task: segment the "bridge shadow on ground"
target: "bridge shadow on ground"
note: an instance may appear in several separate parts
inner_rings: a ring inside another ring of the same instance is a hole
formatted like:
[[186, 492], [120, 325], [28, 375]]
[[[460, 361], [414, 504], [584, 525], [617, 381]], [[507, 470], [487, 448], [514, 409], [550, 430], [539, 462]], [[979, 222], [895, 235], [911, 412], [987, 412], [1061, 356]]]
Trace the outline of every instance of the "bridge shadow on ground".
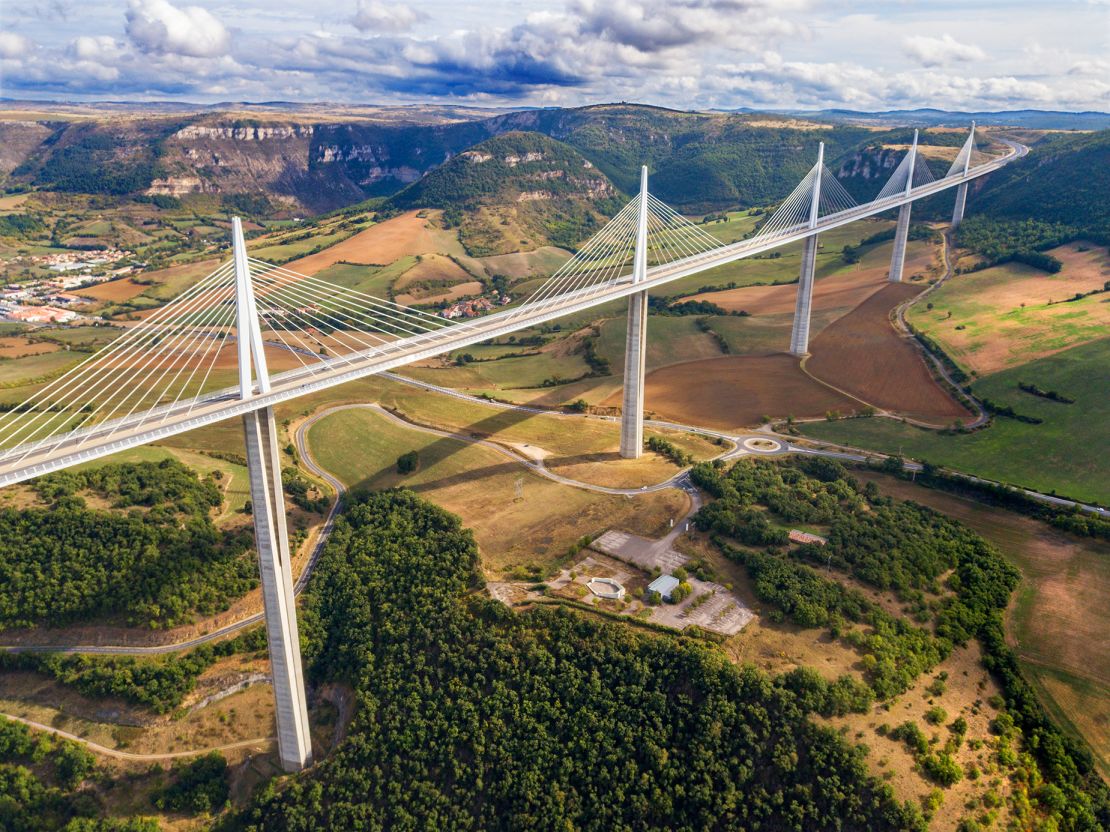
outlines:
[[[542, 448], [538, 443], [504, 438], [503, 432], [534, 419], [564, 419], [555, 412], [549, 415], [490, 405], [491, 413], [478, 421], [455, 428], [454, 432], [477, 439], [499, 442], [509, 445], [531, 445]], [[408, 484], [403, 480], [399, 484], [418, 492], [432, 490], [509, 472], [528, 473], [528, 469], [520, 463], [506, 459], [503, 463], [474, 468], [420, 483]], [[433, 437], [430, 433], [419, 434], [432, 440], [421, 446], [419, 452], [421, 468], [425, 470], [437, 465], [449, 464], [453, 457], [475, 446], [461, 439], [449, 437]], [[584, 462], [602, 462], [620, 459], [619, 453], [615, 450], [596, 453], [546, 457], [545, 465], [560, 466]], [[395, 465], [388, 464], [369, 474], [352, 486], [352, 490], [366, 490], [383, 487], [379, 482], [395, 471]], [[403, 423], [411, 425], [411, 430], [419, 431], [422, 426], [419, 422], [409, 419], [404, 411], [380, 405]], [[493, 454], [498, 452], [486, 447], [486, 452]], [[614, 435], [614, 444], [618, 441]]]

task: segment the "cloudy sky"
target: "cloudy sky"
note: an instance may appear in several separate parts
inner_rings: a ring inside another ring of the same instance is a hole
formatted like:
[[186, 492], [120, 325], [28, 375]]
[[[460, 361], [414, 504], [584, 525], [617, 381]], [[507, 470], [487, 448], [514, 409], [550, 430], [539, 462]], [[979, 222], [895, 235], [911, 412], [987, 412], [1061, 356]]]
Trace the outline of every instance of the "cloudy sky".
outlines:
[[690, 108], [728, 107], [1013, 109], [1021, 107], [1110, 110], [1110, 0], [595, 0], [416, 0], [406, 3], [376, 0], [5, 0], [0, 3], [0, 95], [14, 98], [179, 100], [196, 102], [285, 100], [378, 103], [425, 101], [495, 105], [563, 105], [624, 100]]

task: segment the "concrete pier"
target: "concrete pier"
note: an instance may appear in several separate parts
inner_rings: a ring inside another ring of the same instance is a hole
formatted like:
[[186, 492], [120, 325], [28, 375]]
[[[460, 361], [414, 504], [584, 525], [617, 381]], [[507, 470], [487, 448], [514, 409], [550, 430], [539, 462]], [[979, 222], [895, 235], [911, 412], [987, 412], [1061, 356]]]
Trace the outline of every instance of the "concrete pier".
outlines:
[[952, 218], [951, 227], [954, 230], [959, 227], [964, 217], [967, 195], [968, 183], [965, 182], [957, 186], [956, 193], [954, 210]]
[[647, 292], [643, 291], [629, 296], [622, 406], [620, 454], [623, 458], [634, 459], [641, 457], [643, 446], [644, 378], [645, 374], [647, 317], [648, 305]]
[[812, 298], [815, 279], [816, 256], [818, 245], [818, 235], [815, 234], [805, 239], [802, 257], [795, 311], [791, 336], [790, 354], [800, 357], [806, 355], [808, 351]]
[[893, 253], [889, 273], [889, 282], [896, 283], [902, 282], [905, 256], [907, 245], [911, 214], [911, 203], [905, 203], [899, 210], [895, 233]]
[[[813, 290], [815, 278], [816, 255], [818, 248], [818, 235], [814, 234], [805, 238], [800, 271], [795, 313], [792, 327], [790, 353], [799, 357], [808, 354], [808, 347]], [[824, 143], [819, 143], [817, 163], [811, 172], [813, 179], [811, 186], [809, 216], [808, 226], [815, 229], [819, 217], [820, 207], [821, 181], [824, 169], [823, 163]]]
[[311, 745], [293, 586], [293, 581], [275, 420], [272, 408], [265, 408], [243, 416], [253, 517], [259, 564], [272, 678], [276, 704], [276, 717], [279, 753], [283, 768], [288, 772], [301, 770], [311, 763]]
[[[247, 463], [256, 545], [258, 553], [271, 672], [276, 704], [276, 723], [281, 764], [287, 772], [299, 771], [310, 764], [312, 753], [293, 587], [291, 560], [275, 420], [272, 408], [266, 407], [243, 415]], [[232, 219], [233, 252], [236, 280], [237, 340], [240, 398], [245, 400], [270, 391], [270, 381], [241, 224], [237, 216]]]
[[[622, 458], [635, 459], [642, 455], [643, 446], [644, 390], [648, 303], [647, 290], [629, 296], [621, 423], [620, 454]], [[633, 283], [643, 282], [647, 276], [648, 169], [644, 165], [641, 170], [641, 184], [633, 267]]]

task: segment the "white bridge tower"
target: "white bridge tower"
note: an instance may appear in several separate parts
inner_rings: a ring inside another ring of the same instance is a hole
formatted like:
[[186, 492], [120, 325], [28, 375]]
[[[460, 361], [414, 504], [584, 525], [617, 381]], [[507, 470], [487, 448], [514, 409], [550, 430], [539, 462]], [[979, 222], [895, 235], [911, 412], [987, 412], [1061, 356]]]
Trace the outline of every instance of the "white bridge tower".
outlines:
[[[648, 292], [644, 290], [629, 296], [621, 423], [620, 454], [622, 458], [633, 459], [642, 456], [643, 444], [644, 391]], [[648, 168], [642, 165], [633, 266], [633, 283], [643, 283], [647, 277], [648, 178]]]
[[[272, 407], [265, 407], [243, 415], [252, 511], [259, 562], [272, 680], [276, 703], [276, 723], [281, 764], [287, 772], [298, 771], [311, 763], [311, 744], [294, 595], [290, 552], [275, 419]], [[270, 381], [240, 219], [236, 216], [232, 221], [236, 298], [237, 343], [240, 397], [245, 400], [270, 391]]]
[[[816, 255], [818, 247], [818, 234], [814, 233], [805, 238], [800, 272], [795, 314], [792, 328], [790, 353], [799, 357], [806, 355], [808, 351], [812, 299], [815, 277]], [[815, 228], [819, 217], [823, 166], [824, 142], [819, 144], [817, 165], [814, 169], [808, 224], [810, 228]]]

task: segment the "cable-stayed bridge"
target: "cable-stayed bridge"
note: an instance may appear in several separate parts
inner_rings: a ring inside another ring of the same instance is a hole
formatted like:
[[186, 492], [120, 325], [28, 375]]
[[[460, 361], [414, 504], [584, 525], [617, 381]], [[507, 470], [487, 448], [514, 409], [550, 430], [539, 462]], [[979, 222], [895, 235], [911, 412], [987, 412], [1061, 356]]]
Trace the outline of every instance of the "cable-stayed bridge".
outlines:
[[[233, 258], [164, 305], [134, 322], [114, 341], [0, 415], [0, 487], [237, 416], [244, 421], [253, 510], [278, 715], [279, 748], [283, 764], [292, 771], [308, 763], [311, 751], [301, 669], [273, 405], [310, 393], [507, 334], [624, 297], [629, 298], [621, 441], [622, 457], [641, 454], [648, 291], [672, 281], [794, 242], [805, 241], [790, 352], [806, 354], [818, 237], [822, 232], [893, 209], [899, 210], [890, 280], [900, 281], [913, 201], [956, 187], [953, 227], [962, 220], [968, 183], [1026, 154], [1025, 146], [1006, 141], [1004, 154], [988, 157], [977, 149], [974, 128], [944, 176], [937, 177], [917, 151], [917, 137], [876, 198], [858, 205], [824, 164], [822, 145], [815, 164], [782, 204], [746, 239], [725, 245], [649, 193], [646, 167], [642, 171], [640, 192], [525, 301], [481, 317], [455, 321], [249, 257], [238, 218], [233, 221]], [[298, 366], [271, 375], [268, 364], [278, 355]]]

